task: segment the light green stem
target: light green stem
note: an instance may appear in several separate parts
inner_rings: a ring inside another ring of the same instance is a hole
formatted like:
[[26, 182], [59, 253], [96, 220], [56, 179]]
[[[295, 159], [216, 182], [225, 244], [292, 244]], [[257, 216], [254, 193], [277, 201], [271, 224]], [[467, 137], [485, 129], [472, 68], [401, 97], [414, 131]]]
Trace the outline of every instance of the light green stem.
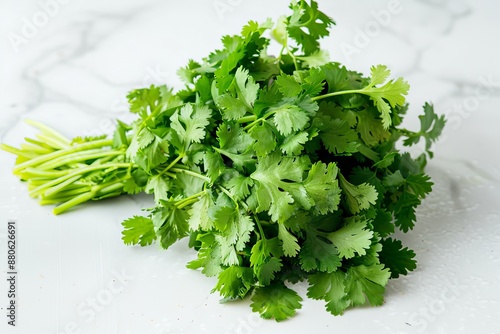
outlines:
[[331, 97], [336, 96], [348, 94], [357, 94], [355, 93], [361, 94], [365, 94], [370, 91], [363, 89], [359, 89], [355, 90], [350, 90], [340, 91], [329, 93], [311, 98], [312, 101], [315, 101]]
[[195, 172], [189, 170], [177, 168], [171, 168], [170, 170], [173, 172], [179, 173], [183, 173], [202, 179], [206, 181], [206, 182], [210, 182], [211, 180], [210, 178]]
[[159, 173], [160, 176], [166, 173], [180, 161], [184, 156], [183, 154], [181, 155], [180, 155], [175, 159], [163, 170]]
[[118, 151], [110, 150], [112, 151], [104, 151], [101, 149], [95, 149], [84, 152], [78, 152], [49, 161], [46, 162], [37, 166], [37, 169], [54, 169], [58, 167], [63, 165], [81, 161], [90, 160], [96, 159], [104, 157], [111, 157], [120, 155], [126, 153], [122, 150]]
[[36, 197], [44, 190], [48, 188], [52, 187], [76, 176], [80, 176], [93, 171], [110, 168], [128, 168], [132, 165], [129, 163], [117, 163], [115, 164], [107, 164], [95, 166], [91, 166], [84, 168], [77, 169], [74, 171], [68, 174], [46, 183], [45, 183], [29, 192], [30, 196]]
[[49, 154], [37, 157], [23, 163], [19, 164], [14, 167], [14, 173], [28, 167], [33, 167], [48, 161], [77, 152], [86, 151], [93, 149], [107, 146], [111, 146], [113, 142], [111, 139], [104, 139], [72, 146], [66, 149], [59, 150]]
[[175, 205], [180, 209], [181, 209], [184, 207], [194, 203], [199, 200], [198, 199], [198, 198], [206, 193], [206, 190], [204, 190], [200, 192], [185, 198], [181, 200], [177, 201]]
[[68, 201], [65, 202], [58, 206], [53, 209], [53, 214], [57, 215], [64, 212], [73, 207], [88, 201], [92, 199], [94, 197], [94, 193], [92, 192], [88, 192], [77, 196]]
[[46, 125], [36, 121], [28, 119], [26, 119], [25, 122], [30, 125], [37, 128], [48, 135], [55, 139], [61, 143], [66, 144], [64, 145], [69, 146], [70, 142], [70, 140], [68, 139], [63, 135], [51, 128], [47, 126]]

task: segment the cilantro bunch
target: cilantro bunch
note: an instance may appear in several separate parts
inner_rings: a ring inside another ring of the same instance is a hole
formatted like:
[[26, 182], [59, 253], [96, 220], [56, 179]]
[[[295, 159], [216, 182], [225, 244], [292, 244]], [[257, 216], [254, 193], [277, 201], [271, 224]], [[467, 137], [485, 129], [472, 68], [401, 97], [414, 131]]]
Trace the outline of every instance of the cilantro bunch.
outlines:
[[[189, 237], [189, 246], [197, 250], [197, 257], [186, 266], [218, 279], [215, 289], [226, 300], [250, 297], [252, 309], [265, 317], [281, 321], [293, 316], [303, 300], [291, 287], [294, 282], [308, 281], [308, 297], [325, 301], [327, 310], [335, 315], [342, 314], [347, 308], [364, 304], [381, 305], [387, 281], [416, 268], [415, 254], [393, 236], [396, 229], [406, 232], [412, 229], [416, 220], [415, 209], [431, 190], [432, 183], [424, 171], [431, 146], [440, 134], [446, 120], [434, 113], [432, 105], [425, 103], [420, 132], [413, 132], [400, 127], [408, 106], [404, 100], [410, 86], [402, 78], [392, 79], [386, 66], [372, 66], [369, 78], [329, 60], [328, 53], [320, 48], [319, 40], [328, 34], [333, 21], [319, 10], [316, 2], [301, 0], [290, 5], [292, 13], [274, 23], [270, 20], [260, 24], [251, 20], [238, 35], [223, 37], [221, 48], [199, 62], [192, 60], [178, 72], [187, 85], [176, 93], [164, 85], [133, 90], [128, 96], [131, 112], [138, 116], [131, 125], [118, 121], [113, 138], [77, 138], [70, 140], [41, 124], [34, 123], [41, 131], [37, 139], [30, 139], [19, 149], [5, 145], [1, 147], [19, 156], [13, 172], [28, 183], [31, 195], [40, 199], [42, 204], [59, 204], [53, 212], [61, 213], [83, 202], [125, 194], [144, 192], [154, 194], [155, 206], [123, 222], [123, 239], [126, 244], [149, 245], [156, 242], [166, 249], [178, 240]], [[399, 143], [409, 147], [423, 139], [426, 152], [415, 158], [398, 150]], [[276, 57], [266, 51], [273, 39], [282, 49]]]

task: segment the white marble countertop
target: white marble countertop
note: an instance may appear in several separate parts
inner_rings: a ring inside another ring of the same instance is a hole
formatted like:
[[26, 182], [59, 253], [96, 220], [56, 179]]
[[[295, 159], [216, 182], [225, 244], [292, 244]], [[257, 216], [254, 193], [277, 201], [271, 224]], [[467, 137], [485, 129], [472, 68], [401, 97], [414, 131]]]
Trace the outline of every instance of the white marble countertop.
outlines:
[[[406, 277], [390, 281], [383, 307], [350, 309], [340, 318], [326, 312], [322, 302], [306, 301], [296, 317], [283, 323], [262, 320], [249, 309], [249, 302], [218, 304], [218, 294], [209, 294], [215, 282], [184, 266], [194, 255], [182, 242], [165, 252], [154, 247], [140, 248], [123, 246], [120, 222], [152, 204], [148, 196], [124, 197], [84, 206], [60, 216], [51, 215], [51, 207], [43, 207], [28, 196], [25, 186], [11, 174], [14, 157], [0, 151], [0, 267], [5, 271], [7, 219], [17, 219], [19, 235], [19, 304], [18, 327], [6, 326], [7, 285], [3, 272], [0, 280], [1, 332], [55, 334], [85, 333], [154, 334], [181, 333], [301, 333], [305, 331], [351, 333], [500, 333], [500, 189], [500, 158], [498, 149], [500, 117], [500, 46], [498, 42], [500, 3], [490, 0], [350, 1], [322, 0], [319, 7], [338, 21], [330, 37], [322, 43], [333, 58], [356, 70], [367, 72], [371, 64], [386, 64], [395, 74], [404, 76], [411, 84], [409, 126], [415, 125], [424, 100], [434, 102], [437, 112], [447, 114], [449, 122], [428, 169], [435, 183], [435, 189], [418, 211], [418, 221], [414, 231], [400, 238], [417, 253], [418, 269]], [[0, 7], [0, 135], [2, 142], [18, 146], [24, 137], [36, 133], [21, 120], [28, 118], [42, 121], [69, 136], [98, 134], [112, 130], [112, 119], [128, 119], [125, 95], [130, 89], [154, 83], [165, 83], [179, 88], [176, 70], [190, 58], [199, 59], [219, 45], [220, 35], [236, 33], [248, 19], [261, 20], [286, 14], [288, 1], [238, 0], [183, 1], [137, 0], [53, 0], [31, 1], [1, 0]], [[298, 290], [305, 295], [305, 285]]]

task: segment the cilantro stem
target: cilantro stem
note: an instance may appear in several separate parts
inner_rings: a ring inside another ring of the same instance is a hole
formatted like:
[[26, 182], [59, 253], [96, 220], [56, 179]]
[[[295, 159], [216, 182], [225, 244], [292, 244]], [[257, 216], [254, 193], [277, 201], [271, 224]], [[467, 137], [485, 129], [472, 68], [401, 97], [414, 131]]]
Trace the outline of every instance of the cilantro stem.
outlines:
[[[113, 181], [106, 184], [101, 185], [97, 186], [99, 188], [95, 188], [95, 196], [99, 196], [100, 197], [111, 194], [122, 189], [123, 189], [124, 184], [120, 181], [120, 182]], [[128, 178], [130, 178], [128, 177], [124, 179], [122, 179], [122, 181]]]
[[33, 178], [31, 177], [34, 176], [40, 178], [51, 178], [51, 179], [66, 175], [68, 170], [64, 170], [60, 171], [54, 170], [51, 171], [41, 170], [34, 168], [29, 167], [25, 169], [22, 173], [23, 176], [29, 176], [29, 178]]
[[249, 122], [254, 121], [256, 120], [256, 116], [254, 115], [248, 115], [250, 116], [241, 117], [241, 118], [237, 120], [237, 123], [242, 124], [240, 123], [245, 123]]
[[43, 147], [36, 145], [25, 144], [21, 144], [21, 150], [35, 153], [36, 154], [47, 154], [53, 152], [54, 150], [50, 148]]
[[14, 168], [14, 173], [22, 169], [38, 165], [50, 160], [51, 160], [77, 152], [86, 151], [95, 148], [103, 147], [112, 145], [113, 141], [112, 139], [103, 139], [99, 140], [68, 147], [70, 148], [58, 150], [48, 154], [34, 158], [30, 160], [17, 165]]
[[[160, 103], [159, 105], [155, 107], [155, 108], [141, 123], [139, 129], [145, 128], [143, 127], [146, 126], [146, 122], [147, 122], [157, 116], [159, 115], [162, 110], [162, 108], [166, 106], [166, 103]], [[170, 108], [165, 109], [164, 112], [174, 110], [187, 104], [185, 103], [184, 103], [177, 106]]]
[[57, 138], [53, 138], [49, 135], [46, 134], [42, 132], [43, 133], [38, 133], [36, 136], [42, 141], [46, 143], [52, 147], [56, 149], [64, 149], [70, 147], [70, 144], [59, 140]]
[[[57, 197], [44, 195], [42, 197], [43, 200], [53, 199], [54, 200], [60, 198], [68, 198], [68, 199], [74, 196], [88, 191], [92, 189], [90, 185], [85, 185], [87, 186], [79, 187], [74, 189], [66, 190], [62, 191], [57, 194]], [[58, 201], [61, 202], [61, 200]]]
[[93, 149], [95, 150], [90, 150], [86, 152], [78, 152], [49, 161], [44, 163], [36, 167], [39, 169], [53, 169], [60, 166], [80, 161], [90, 160], [104, 157], [120, 155], [126, 153], [122, 150], [116, 150], [104, 151], [101, 149]]
[[295, 68], [297, 71], [301, 69], [300, 68], [298, 65], [297, 59], [295, 55], [289, 50], [288, 46], [285, 46], [287, 52], [290, 57], [292, 58]]
[[258, 219], [257, 215], [254, 215], [255, 220], [258, 227], [260, 236], [263, 240], [267, 240], [265, 236], [265, 234], [259, 219]]
[[311, 98], [312, 101], [315, 101], [331, 97], [336, 96], [348, 94], [357, 94], [355, 93], [364, 94], [365, 92], [369, 92], [369, 90], [363, 89], [358, 89], [354, 90], [347, 90], [334, 92], [321, 95], [314, 97]]
[[278, 66], [280, 69], [281, 72], [281, 68], [280, 65], [283, 54], [284, 50], [285, 51], [287, 43], [288, 36], [286, 36], [285, 39], [285, 44], [283, 44], [282, 48], [279, 53], [279, 56], [277, 58], [277, 62]]
[[94, 197], [94, 193], [92, 192], [87, 192], [73, 198], [70, 200], [65, 202], [58, 206], [53, 209], [53, 214], [57, 215], [64, 212], [73, 207], [90, 200]]
[[43, 132], [44, 133], [50, 136], [57, 141], [67, 147], [70, 145], [70, 140], [69, 140], [63, 135], [49, 127], [39, 122], [33, 120], [27, 119], [26, 118], [25, 122], [30, 125], [37, 128]]
[[60, 183], [54, 187], [52, 187], [46, 191], [45, 191], [43, 195], [48, 197], [53, 195], [61, 191], [67, 186], [80, 179], [81, 177], [80, 175], [76, 175], [73, 177], [68, 179], [63, 182]]
[[361, 143], [360, 144], [358, 147], [358, 151], [366, 157], [370, 159], [375, 162], [381, 161], [377, 153], [369, 148], [369, 147]]
[[166, 168], [159, 173], [160, 176], [166, 173], [167, 172], [179, 162], [184, 156], [184, 154], [180, 154], [182, 155], [177, 156], [177, 158], [172, 161]]
[[246, 130], [244, 131], [249, 130], [259, 123], [265, 120], [261, 118], [259, 118], [257, 119], [251, 123], [247, 125], [242, 129]]
[[[54, 199], [52, 198], [44, 198], [39, 201], [39, 204], [42, 205], [50, 205], [57, 204], [69, 201], [70, 200], [76, 196], [70, 196], [62, 197], [62, 196]], [[84, 191], [85, 192], [89, 191], [88, 190], [88, 189]]]
[[188, 205], [192, 204], [196, 202], [200, 196], [203, 196], [206, 192], [206, 190], [204, 190], [202, 191], [190, 196], [176, 202], [175, 205], [176, 205], [178, 209], [180, 209]]
[[40, 147], [43, 148], [47, 149], [51, 151], [54, 151], [54, 148], [50, 146], [45, 143], [38, 141], [28, 137], [24, 137], [25, 141], [32, 144]]
[[293, 52], [291, 52], [288, 46], [288, 39], [289, 37], [287, 33], [285, 36], [285, 40], [282, 48], [279, 54], [278, 61], [278, 67], [282, 57], [284, 51], [286, 50], [286, 52], [292, 59], [296, 70], [300, 70], [299, 65], [298, 67], [297, 59]]
[[175, 178], [176, 176], [174, 173], [166, 172], [165, 175], [171, 178]]
[[179, 173], [183, 173], [202, 179], [206, 181], [206, 182], [210, 182], [211, 180], [210, 178], [195, 172], [189, 170], [178, 168], [171, 168], [170, 170], [173, 172]]
[[1, 149], [7, 152], [11, 153], [20, 157], [23, 157], [28, 159], [32, 159], [38, 156], [39, 155], [30, 152], [26, 152], [22, 150], [20, 150], [9, 145], [5, 144], [2, 143], [0, 146]]
[[111, 168], [115, 169], [120, 168], [126, 168], [130, 167], [131, 163], [116, 163], [112, 164], [106, 164], [76, 169], [76, 170], [49, 182], [47, 182], [36, 188], [30, 191], [29, 192], [30, 196], [34, 197], [41, 193], [44, 190], [53, 186], [55, 186], [63, 182], [76, 176], [80, 176], [89, 172], [104, 169]]
[[268, 118], [275, 114], [277, 112], [275, 111], [271, 111], [269, 112], [263, 116], [255, 120], [251, 123], [247, 125], [242, 129], [246, 130], [249, 130], [259, 123], [262, 122], [263, 122]]
[[176, 207], [179, 209], [181, 209], [185, 207], [193, 204], [197, 202], [199, 200], [197, 199], [191, 199], [191, 200], [184, 202]]
[[[91, 187], [90, 191], [87, 191], [76, 196], [66, 201], [53, 209], [53, 213], [57, 215], [64, 212], [73, 207], [93, 199], [97, 196], [97, 197], [102, 198], [114, 196], [121, 194], [124, 184], [121, 182], [130, 177], [130, 176], [123, 178], [118, 181], [113, 181], [109, 182], [96, 186]], [[56, 199], [41, 199], [46, 204], [63, 201], [61, 200], [65, 199], [62, 194], [60, 194], [60, 197]], [[75, 194], [79, 191], [74, 191]]]

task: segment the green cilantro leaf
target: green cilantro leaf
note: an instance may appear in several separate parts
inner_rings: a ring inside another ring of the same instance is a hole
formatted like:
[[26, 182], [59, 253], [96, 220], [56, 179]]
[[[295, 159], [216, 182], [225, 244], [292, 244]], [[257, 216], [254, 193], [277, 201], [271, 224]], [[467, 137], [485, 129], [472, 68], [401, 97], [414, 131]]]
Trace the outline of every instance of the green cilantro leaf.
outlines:
[[298, 131], [303, 130], [309, 121], [309, 117], [299, 106], [290, 104], [284, 104], [271, 110], [274, 114], [273, 121], [275, 125], [278, 130], [282, 135], [286, 136], [290, 135], [294, 131]]
[[356, 112], [357, 121], [357, 125], [356, 129], [364, 143], [369, 146], [375, 146], [382, 142], [386, 141], [390, 138], [391, 134], [384, 126], [380, 119], [377, 120], [375, 112], [372, 108], [370, 108]]
[[306, 64], [306, 66], [310, 68], [323, 66], [324, 65], [330, 62], [330, 54], [325, 50], [320, 49], [312, 53], [307, 56], [303, 56], [295, 57], [298, 59], [302, 61]]
[[130, 106], [130, 112], [139, 114], [142, 119], [145, 119], [148, 115], [151, 112], [155, 109], [160, 98], [160, 88], [152, 85], [150, 88], [138, 89], [131, 91], [127, 96]]
[[134, 245], [139, 244], [142, 246], [151, 245], [156, 239], [156, 235], [153, 223], [149, 218], [141, 216], [135, 216], [122, 222], [124, 229], [122, 232], [122, 239], [126, 245]]
[[241, 153], [247, 151], [253, 144], [253, 139], [251, 135], [246, 132], [236, 123], [223, 123], [217, 131], [217, 135], [220, 147], [222, 150], [233, 153]]
[[396, 172], [389, 174], [386, 175], [383, 181], [384, 186], [389, 187], [398, 187], [404, 184], [405, 180], [400, 171], [398, 169]]
[[302, 298], [294, 291], [288, 288], [283, 283], [276, 283], [271, 285], [262, 287], [256, 288], [253, 296], [252, 297], [252, 302], [251, 307], [254, 312], [259, 312], [263, 318], [268, 319], [274, 318], [278, 322], [288, 319], [296, 313], [296, 310], [302, 308], [301, 304]]
[[394, 212], [395, 220], [395, 225], [404, 232], [413, 229], [416, 218], [415, 208], [420, 205], [421, 201], [417, 196], [406, 191], [404, 191], [402, 195], [400, 195], [396, 203], [393, 208]]
[[216, 151], [206, 150], [204, 157], [204, 168], [209, 178], [213, 182], [223, 173], [226, 168], [223, 160], [220, 153]]
[[175, 111], [171, 118], [171, 126], [177, 133], [182, 142], [187, 146], [192, 143], [199, 143], [205, 136], [205, 129], [209, 123], [209, 119], [211, 116], [211, 110], [206, 106], [194, 106], [190, 104], [187, 104], [178, 111]]
[[252, 128], [250, 133], [255, 142], [253, 145], [254, 150], [258, 156], [265, 156], [274, 151], [277, 144], [275, 136], [270, 126], [265, 122]]
[[327, 237], [337, 248], [341, 257], [348, 259], [354, 257], [356, 254], [361, 255], [365, 255], [367, 250], [371, 244], [371, 240], [373, 236], [373, 232], [368, 229], [366, 221], [359, 221], [353, 218], [349, 218], [345, 226], [334, 232], [329, 233]]
[[145, 189], [146, 193], [153, 194], [156, 202], [158, 203], [162, 200], [168, 200], [169, 196], [169, 192], [170, 186], [169, 182], [160, 174], [152, 176], [148, 179], [148, 182]]
[[411, 189], [415, 195], [421, 198], [425, 198], [427, 194], [431, 192], [433, 183], [429, 180], [431, 179], [429, 176], [422, 173], [417, 174], [410, 174], [405, 180], [407, 184]]
[[302, 87], [300, 83], [295, 80], [294, 76], [283, 74], [279, 75], [276, 80], [276, 85], [277, 85], [280, 92], [286, 97], [294, 97], [299, 95], [302, 91]]
[[322, 299], [326, 301], [326, 309], [334, 315], [339, 315], [343, 314], [346, 308], [350, 306], [349, 296], [346, 292], [346, 274], [340, 270], [335, 272], [327, 273], [317, 273], [309, 276], [308, 281], [310, 285], [308, 289], [307, 296], [314, 299]]
[[189, 228], [188, 222], [189, 218], [189, 213], [183, 209], [179, 209], [172, 200], [167, 201], [161, 201], [162, 206], [156, 208], [152, 215], [152, 221], [155, 227], [161, 246], [166, 249], [168, 248], [178, 240], [187, 236]]
[[309, 137], [308, 133], [306, 132], [299, 132], [295, 134], [287, 137], [286, 137], [282, 144], [281, 144], [280, 148], [284, 154], [292, 156], [295, 156], [300, 155], [304, 147], [303, 145], [308, 141]]
[[443, 129], [446, 122], [444, 115], [438, 116], [434, 111], [433, 105], [425, 102], [424, 108], [424, 115], [419, 116], [421, 128], [419, 132], [415, 133], [407, 133], [410, 135], [404, 141], [404, 145], [409, 146], [415, 144], [419, 142], [422, 136], [425, 140], [426, 144], [425, 145], [426, 150], [432, 158], [433, 154], [430, 150], [432, 145], [437, 139], [441, 134]]
[[375, 218], [373, 219], [371, 223], [373, 227], [374, 232], [378, 233], [381, 237], [384, 237], [393, 234], [395, 230], [395, 227], [393, 223], [393, 217], [391, 213], [385, 210], [382, 209], [377, 211]]
[[404, 249], [401, 241], [392, 238], [388, 238], [381, 241], [382, 249], [379, 255], [381, 264], [382, 263], [390, 270], [391, 274], [391, 278], [397, 278], [401, 275], [406, 275], [409, 271], [413, 271], [416, 267], [416, 260], [414, 260], [415, 254], [414, 252], [406, 247]]
[[319, 50], [319, 39], [328, 35], [328, 28], [334, 23], [332, 19], [319, 10], [317, 3], [313, 0], [309, 5], [305, 0], [301, 0], [291, 4], [290, 7], [293, 11], [292, 15], [288, 17], [287, 28], [289, 36], [295, 40], [302, 49], [306, 55], [308, 55]]
[[188, 221], [189, 226], [190, 230], [195, 231], [199, 229], [207, 230], [211, 230], [214, 226], [214, 222], [211, 218], [209, 214], [209, 209], [214, 205], [212, 197], [209, 192], [205, 192], [202, 196], [200, 196], [196, 202], [192, 206], [190, 212], [190, 217]]
[[[303, 74], [306, 75], [302, 78], [300, 78], [300, 82], [303, 84], [303, 88], [306, 94], [311, 95], [309, 96], [314, 96], [318, 94], [322, 91], [324, 86], [325, 74], [321, 69], [317, 68], [312, 68]], [[294, 76], [301, 76], [301, 72], [298, 71], [294, 72]]]
[[211, 233], [204, 233], [202, 234], [198, 234], [197, 241], [201, 243], [198, 253], [197, 259], [190, 261], [187, 265], [188, 268], [193, 269], [197, 269], [202, 268], [202, 273], [209, 277], [218, 276], [224, 269], [222, 266], [222, 260], [220, 244], [216, 240], [215, 235]]
[[280, 224], [279, 223], [278, 236], [281, 241], [282, 241], [282, 245], [283, 251], [285, 256], [293, 257], [297, 254], [300, 249], [297, 238], [287, 230], [287, 229], [284, 225]]
[[250, 193], [250, 187], [254, 184], [252, 179], [248, 177], [242, 175], [238, 175], [230, 178], [227, 183], [227, 188], [231, 194], [233, 198], [237, 200], [241, 200], [247, 197]]
[[320, 137], [324, 145], [331, 154], [351, 154], [357, 152], [359, 146], [357, 133], [352, 129], [346, 121], [339, 119], [333, 119], [329, 116], [320, 114], [314, 119], [313, 125], [317, 127], [321, 130]]
[[267, 286], [275, 277], [275, 273], [279, 272], [282, 266], [281, 257], [283, 253], [281, 248], [279, 238], [273, 238], [271, 239], [261, 239], [254, 244], [251, 251], [250, 262], [254, 270], [255, 275], [260, 283], [261, 284]]
[[143, 191], [144, 191], [144, 187], [139, 186], [135, 181], [133, 178], [132, 178], [125, 180], [123, 189], [125, 193], [132, 195], [137, 194]]
[[341, 260], [339, 256], [338, 251], [334, 244], [323, 238], [319, 238], [317, 234], [312, 232], [308, 232], [307, 237], [299, 253], [301, 268], [304, 270], [309, 272], [315, 270], [331, 273], [341, 266]]
[[375, 264], [370, 266], [361, 265], [359, 266], [349, 268], [347, 272], [346, 285], [346, 291], [349, 296], [352, 306], [362, 305], [366, 304], [366, 298], [372, 306], [377, 306], [382, 305], [384, 300], [383, 296], [385, 291], [385, 287], [391, 274], [387, 268], [384, 269], [382, 264]]
[[267, 209], [273, 220], [283, 222], [293, 215], [297, 207], [296, 201], [308, 203], [305, 189], [301, 183], [305, 166], [302, 160], [293, 158], [283, 157], [277, 154], [273, 154], [261, 158], [255, 171], [250, 176], [255, 182], [257, 187], [256, 192], [258, 203], [257, 211], [261, 212]]
[[252, 112], [254, 103], [257, 98], [257, 94], [259, 90], [259, 86], [249, 74], [248, 70], [244, 69], [243, 67], [239, 67], [236, 72], [233, 83], [229, 88], [229, 92], [226, 93], [219, 96], [216, 100], [217, 105], [224, 111], [222, 115], [225, 119], [234, 120], [241, 118], [248, 111]]
[[242, 67], [239, 67], [236, 72], [235, 77], [236, 86], [238, 94], [238, 98], [244, 102], [247, 107], [251, 109], [257, 97], [259, 89], [259, 85], [255, 83], [255, 82], [252, 76], [249, 76], [248, 71]]
[[317, 215], [320, 214], [324, 215], [325, 214], [337, 210], [340, 200], [340, 195], [341, 191], [338, 186], [337, 175], [338, 169], [335, 164], [331, 163], [327, 165], [322, 163], [317, 163], [312, 165], [307, 177], [303, 184], [309, 196], [314, 203], [312, 207], [313, 213]]
[[368, 209], [372, 203], [372, 205], [376, 203], [378, 196], [378, 194], [374, 186], [366, 183], [361, 184], [356, 186], [350, 183], [339, 173], [340, 186], [342, 190], [346, 197], [347, 202], [347, 206], [351, 212], [351, 213], [356, 214], [363, 210]]
[[219, 291], [222, 296], [226, 298], [241, 298], [245, 297], [252, 287], [253, 279], [252, 275], [252, 271], [250, 268], [238, 266], [230, 266], [220, 273], [218, 277], [218, 281], [213, 291]]
[[189, 84], [189, 83], [193, 84], [194, 83], [194, 79], [198, 74], [196, 70], [200, 68], [201, 65], [197, 62], [191, 59], [190, 59], [187, 66], [179, 69], [177, 72], [178, 75], [184, 82]]
[[[385, 129], [387, 129], [391, 124], [391, 107], [401, 106], [405, 104], [405, 99], [404, 95], [407, 95], [410, 87], [408, 83], [399, 77], [396, 81], [390, 80], [384, 84], [390, 73], [386, 66], [381, 65], [371, 67], [371, 81], [367, 87], [363, 88], [362, 93], [370, 96], [375, 105], [382, 115], [382, 122]], [[383, 86], [375, 87], [378, 85], [382, 85]]]

